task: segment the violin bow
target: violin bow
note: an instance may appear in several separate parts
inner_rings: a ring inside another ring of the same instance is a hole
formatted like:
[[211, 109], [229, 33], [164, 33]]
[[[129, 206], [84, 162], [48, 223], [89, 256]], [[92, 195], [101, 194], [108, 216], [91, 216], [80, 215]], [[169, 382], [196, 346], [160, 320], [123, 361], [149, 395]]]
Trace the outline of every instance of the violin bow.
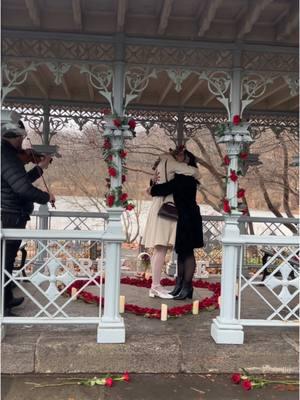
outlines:
[[[38, 163], [32, 148], [32, 143], [29, 137], [27, 139], [29, 142], [31, 147], [29, 148], [31, 152], [33, 159], [36, 165], [38, 165]], [[50, 193], [50, 191], [48, 186], [44, 178], [43, 174], [42, 174], [39, 169], [39, 174], [42, 179], [44, 185], [49, 195]], [[56, 209], [55, 203], [56, 202], [52, 201], [50, 203], [52, 207]]]

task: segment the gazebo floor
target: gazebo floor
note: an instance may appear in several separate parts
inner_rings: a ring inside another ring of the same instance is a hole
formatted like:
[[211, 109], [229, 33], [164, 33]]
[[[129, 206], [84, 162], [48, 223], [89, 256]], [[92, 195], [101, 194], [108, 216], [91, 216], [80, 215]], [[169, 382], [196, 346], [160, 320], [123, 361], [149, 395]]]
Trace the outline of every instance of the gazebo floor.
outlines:
[[[200, 311], [199, 315], [187, 315], [177, 318], [172, 318], [165, 322], [125, 313], [124, 318], [126, 329], [126, 344], [96, 344], [96, 326], [80, 325], [7, 325], [6, 335], [2, 343], [2, 374], [26, 374], [30, 373], [47, 374], [65, 374], [119, 372], [129, 371], [135, 373], [229, 373], [238, 371], [242, 367], [257, 373], [293, 374], [298, 372], [298, 332], [297, 328], [279, 327], [245, 327], [245, 345], [221, 345], [214, 342], [210, 335], [211, 320], [218, 315], [220, 311]], [[169, 307], [191, 302], [177, 302], [173, 300], [149, 299], [147, 289], [122, 284], [120, 293], [126, 296], [126, 303], [137, 304], [141, 306], [159, 308], [161, 303], [168, 303]], [[264, 318], [266, 310], [262, 304], [256, 301], [255, 297], [249, 293], [247, 303], [252, 305], [246, 312], [246, 317]], [[97, 307], [93, 304], [86, 304], [79, 300], [72, 302], [72, 310], [76, 309], [79, 315], [96, 315]], [[14, 310], [21, 315], [29, 314], [31, 307], [28, 299], [24, 304]], [[196, 289], [194, 299], [201, 299], [211, 294], [205, 289]]]

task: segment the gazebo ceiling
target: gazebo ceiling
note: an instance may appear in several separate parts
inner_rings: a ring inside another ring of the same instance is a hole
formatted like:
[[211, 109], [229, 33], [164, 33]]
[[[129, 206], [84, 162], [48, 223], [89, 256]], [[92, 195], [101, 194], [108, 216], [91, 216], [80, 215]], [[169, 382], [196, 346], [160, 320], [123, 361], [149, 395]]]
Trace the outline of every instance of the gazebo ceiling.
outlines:
[[298, 0], [156, 0], [2, 0], [2, 29], [39, 31], [110, 35], [116, 32], [123, 32], [127, 35], [138, 37], [150, 37], [187, 40], [212, 40], [233, 42], [240, 40], [252, 43], [266, 43], [292, 45], [298, 45]]
[[[14, 66], [22, 68], [31, 60], [42, 61], [33, 71], [29, 72], [26, 80], [8, 95], [7, 99], [42, 101], [46, 100], [85, 103], [105, 103], [105, 99], [80, 70], [81, 63], [112, 65], [115, 59], [115, 33], [124, 33], [125, 47], [125, 62], [129, 65], [155, 66], [157, 78], [149, 80], [149, 85], [130, 103], [141, 107], [153, 106], [223, 110], [223, 106], [209, 90], [206, 80], [199, 80], [199, 74], [192, 73], [182, 80], [180, 90], [176, 88], [166, 69], [177, 67], [189, 69], [204, 69], [230, 71], [233, 66], [232, 52], [238, 47], [247, 51], [242, 57], [242, 69], [252, 71], [262, 71], [264, 78], [272, 77], [272, 82], [268, 83], [265, 93], [253, 102], [249, 108], [253, 110], [294, 112], [298, 111], [298, 94], [289, 87], [286, 73], [297, 73], [298, 22], [298, 1], [290, 0], [97, 0], [2, 0], [2, 43], [3, 61], [13, 62]], [[65, 72], [60, 84], [56, 84], [49, 62], [68, 62], [72, 66]], [[271, 50], [278, 54], [277, 59], [267, 53]], [[3, 80], [5, 86], [8, 82], [4, 73]]]

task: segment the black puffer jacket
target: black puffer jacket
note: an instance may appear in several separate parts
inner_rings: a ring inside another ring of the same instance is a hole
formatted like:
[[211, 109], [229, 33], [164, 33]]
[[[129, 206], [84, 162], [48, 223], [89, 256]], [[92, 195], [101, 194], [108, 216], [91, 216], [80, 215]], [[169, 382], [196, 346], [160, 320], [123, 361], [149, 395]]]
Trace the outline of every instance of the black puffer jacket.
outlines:
[[36, 166], [27, 173], [22, 162], [18, 157], [17, 150], [8, 142], [2, 139], [1, 146], [1, 212], [7, 212], [25, 215], [30, 215], [33, 210], [33, 203], [46, 204], [49, 200], [50, 197], [48, 193], [40, 190], [32, 185], [33, 182], [40, 177], [43, 171], [40, 167]]

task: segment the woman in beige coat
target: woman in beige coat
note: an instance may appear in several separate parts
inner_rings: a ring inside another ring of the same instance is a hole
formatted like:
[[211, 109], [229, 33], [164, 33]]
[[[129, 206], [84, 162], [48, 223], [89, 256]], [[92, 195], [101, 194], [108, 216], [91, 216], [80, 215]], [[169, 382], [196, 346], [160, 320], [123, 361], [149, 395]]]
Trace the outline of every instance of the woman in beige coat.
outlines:
[[[164, 218], [158, 216], [158, 212], [164, 202], [174, 202], [173, 195], [169, 195], [166, 197], [153, 197], [152, 203], [149, 212], [142, 240], [142, 244], [147, 248], [153, 248], [153, 254], [151, 259], [152, 279], [152, 285], [148, 295], [151, 297], [158, 297], [166, 299], [173, 297], [160, 285], [161, 273], [167, 251], [169, 247], [173, 247], [176, 239], [176, 221]], [[174, 178], [175, 173], [194, 177], [199, 180], [199, 174], [198, 169], [187, 165], [186, 163], [176, 161], [172, 154], [164, 154], [160, 156], [160, 161], [155, 170], [155, 179], [156, 183], [164, 183]]]

